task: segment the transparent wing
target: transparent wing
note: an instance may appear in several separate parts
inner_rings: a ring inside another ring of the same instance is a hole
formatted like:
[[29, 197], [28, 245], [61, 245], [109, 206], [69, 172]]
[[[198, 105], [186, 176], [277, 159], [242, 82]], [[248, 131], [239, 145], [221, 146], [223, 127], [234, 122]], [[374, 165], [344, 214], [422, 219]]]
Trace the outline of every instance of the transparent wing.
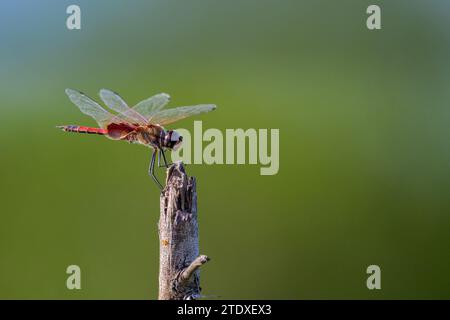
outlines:
[[169, 109], [161, 111], [153, 115], [149, 121], [156, 124], [165, 125], [169, 124], [188, 117], [202, 113], [209, 112], [216, 109], [216, 105], [208, 104], [206, 105], [186, 106]]
[[144, 100], [135, 105], [132, 109], [143, 116], [147, 119], [149, 119], [155, 114], [165, 107], [169, 102], [170, 101], [170, 97], [169, 95], [164, 93], [160, 93]]
[[70, 100], [79, 108], [81, 112], [94, 118], [100, 126], [100, 127], [104, 128], [111, 120], [114, 116], [103, 108], [100, 105], [84, 94], [75, 90], [70, 89], [66, 89], [65, 91]]
[[101, 89], [99, 94], [104, 103], [111, 109], [119, 113], [112, 122], [120, 122], [120, 119], [124, 120], [131, 123], [147, 124], [147, 120], [145, 117], [135, 110], [130, 108], [124, 100], [116, 93], [110, 90], [106, 89]]

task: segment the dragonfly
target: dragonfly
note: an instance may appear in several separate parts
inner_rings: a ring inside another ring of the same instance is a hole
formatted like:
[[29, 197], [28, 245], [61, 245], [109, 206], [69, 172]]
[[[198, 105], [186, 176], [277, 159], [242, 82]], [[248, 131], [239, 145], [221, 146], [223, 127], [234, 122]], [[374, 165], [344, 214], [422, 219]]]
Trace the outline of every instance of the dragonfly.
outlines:
[[[75, 125], [64, 125], [56, 127], [68, 132], [103, 135], [112, 140], [121, 140], [146, 146], [152, 148], [152, 154], [148, 172], [157, 185], [162, 189], [163, 187], [155, 175], [155, 161], [158, 156], [158, 167], [169, 167], [164, 152], [168, 150], [178, 150], [184, 138], [174, 130], [166, 130], [164, 126], [188, 117], [217, 109], [215, 104], [203, 104], [191, 106], [186, 106], [164, 109], [169, 103], [171, 97], [165, 93], [157, 94], [142, 101], [131, 107], [115, 92], [108, 89], [101, 89], [99, 95], [104, 104], [115, 113], [109, 111], [82, 92], [67, 88], [65, 91], [69, 99], [79, 108], [81, 112], [92, 117], [98, 123], [99, 127], [91, 127]], [[162, 158], [164, 165], [160, 164]]]

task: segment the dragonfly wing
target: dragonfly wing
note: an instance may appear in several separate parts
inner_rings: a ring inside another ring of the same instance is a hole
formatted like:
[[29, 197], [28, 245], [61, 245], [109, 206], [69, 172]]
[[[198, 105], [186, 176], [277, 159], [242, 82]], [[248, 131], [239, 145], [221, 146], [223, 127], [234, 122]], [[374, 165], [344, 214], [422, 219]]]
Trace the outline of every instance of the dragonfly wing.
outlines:
[[121, 121], [117, 119], [121, 119], [131, 123], [147, 124], [147, 119], [135, 110], [131, 109], [123, 99], [116, 93], [110, 90], [106, 89], [101, 89], [99, 94], [104, 103], [111, 109], [118, 112], [113, 122]]
[[158, 112], [162, 109], [168, 104], [170, 100], [170, 96], [169, 95], [164, 93], [160, 93], [144, 100], [135, 105], [132, 109], [143, 116], [147, 119], [150, 120], [152, 116]]
[[110, 121], [114, 116], [103, 108], [97, 103], [87, 96], [81, 92], [71, 89], [66, 89], [65, 91], [70, 100], [79, 108], [81, 112], [94, 118], [100, 126], [104, 128]]
[[216, 109], [216, 105], [208, 104], [204, 104], [206, 105], [186, 106], [180, 107], [164, 110], [157, 113], [150, 119], [152, 123], [163, 125], [166, 125], [188, 117], [202, 113], [209, 112]]

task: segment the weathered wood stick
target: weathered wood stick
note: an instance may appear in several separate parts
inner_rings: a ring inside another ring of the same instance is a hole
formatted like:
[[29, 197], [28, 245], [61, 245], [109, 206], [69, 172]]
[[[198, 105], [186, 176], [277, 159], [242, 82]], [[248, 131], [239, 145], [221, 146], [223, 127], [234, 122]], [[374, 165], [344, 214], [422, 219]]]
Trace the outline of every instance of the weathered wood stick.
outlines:
[[182, 163], [178, 162], [172, 165], [167, 171], [166, 186], [163, 190], [160, 197], [160, 219], [158, 224], [160, 244], [159, 296], [159, 300], [171, 300], [196, 299], [201, 297], [201, 293], [199, 273], [199, 267], [210, 260], [207, 256], [199, 254], [196, 181], [195, 177], [188, 177]]

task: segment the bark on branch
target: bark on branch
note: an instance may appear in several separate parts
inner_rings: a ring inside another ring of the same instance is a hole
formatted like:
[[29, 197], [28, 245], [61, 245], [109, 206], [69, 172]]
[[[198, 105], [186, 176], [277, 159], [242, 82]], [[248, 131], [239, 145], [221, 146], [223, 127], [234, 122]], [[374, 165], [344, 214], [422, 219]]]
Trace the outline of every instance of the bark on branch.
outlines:
[[209, 257], [199, 254], [196, 181], [194, 177], [187, 177], [183, 164], [179, 162], [172, 165], [167, 171], [166, 186], [163, 190], [160, 197], [160, 219], [158, 224], [160, 244], [159, 296], [159, 300], [170, 300], [195, 299], [201, 296], [199, 272], [199, 267], [209, 261]]

